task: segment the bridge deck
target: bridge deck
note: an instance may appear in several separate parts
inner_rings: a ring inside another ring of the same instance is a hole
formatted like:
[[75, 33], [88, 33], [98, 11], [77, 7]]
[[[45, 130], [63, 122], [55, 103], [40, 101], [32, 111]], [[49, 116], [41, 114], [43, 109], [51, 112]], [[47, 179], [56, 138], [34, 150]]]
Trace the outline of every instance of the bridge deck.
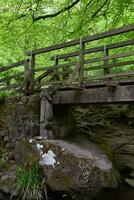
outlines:
[[89, 104], [100, 103], [125, 103], [134, 102], [134, 83], [130, 85], [115, 85], [117, 84], [109, 85], [110, 86], [106, 85], [105, 86], [101, 85], [96, 87], [92, 87], [78, 88], [70, 89], [72, 88], [66, 89], [58, 90], [55, 94], [52, 99], [52, 104], [85, 104], [85, 103]]

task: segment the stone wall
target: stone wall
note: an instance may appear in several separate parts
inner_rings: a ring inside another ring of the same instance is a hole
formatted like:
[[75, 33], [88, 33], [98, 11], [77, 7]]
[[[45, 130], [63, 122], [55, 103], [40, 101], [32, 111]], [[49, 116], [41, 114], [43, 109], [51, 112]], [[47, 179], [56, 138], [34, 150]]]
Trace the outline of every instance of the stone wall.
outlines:
[[11, 98], [7, 98], [2, 102], [0, 104], [0, 139], [5, 138], [5, 140], [10, 140], [13, 145], [16, 139], [21, 137], [24, 136], [29, 138], [34, 136], [39, 135], [40, 129], [40, 99], [39, 95], [34, 95], [29, 97]]

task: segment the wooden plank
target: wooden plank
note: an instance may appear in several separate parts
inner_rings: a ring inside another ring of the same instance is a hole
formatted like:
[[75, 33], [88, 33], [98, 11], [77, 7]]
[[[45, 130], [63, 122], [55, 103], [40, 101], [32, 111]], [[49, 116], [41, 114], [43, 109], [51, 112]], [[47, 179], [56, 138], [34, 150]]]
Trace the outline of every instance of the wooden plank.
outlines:
[[[134, 55], [134, 51], [130, 51], [132, 52], [125, 53], [117, 54], [110, 56], [103, 57], [90, 59], [86, 59], [84, 62], [84, 64], [87, 64], [96, 62], [103, 61], [111, 59], [121, 58], [130, 56]], [[72, 63], [60, 64], [57, 66], [53, 65], [48, 67], [40, 67], [35, 69], [35, 72], [45, 71], [47, 72], [44, 72], [44, 77], [48, 75], [49, 71], [51, 74], [51, 70], [58, 68], [64, 68], [69, 67], [76, 66], [76, 62], [70, 62]]]
[[11, 80], [12, 79], [14, 79], [20, 77], [24, 75], [24, 72], [20, 72], [22, 73], [15, 74], [8, 77], [5, 77], [0, 79], [0, 83]]
[[97, 70], [105, 68], [119, 67], [129, 65], [134, 65], [134, 60], [130, 60], [132, 61], [117, 62], [117, 63], [108, 64], [107, 66], [103, 65], [94, 66], [85, 68], [84, 70], [86, 71]]
[[11, 84], [11, 85], [0, 87], [0, 92], [3, 91], [8, 91], [13, 90], [19, 88], [20, 84]]
[[[129, 24], [131, 25], [120, 27], [122, 28], [118, 28], [114, 30], [112, 30], [105, 32], [94, 35], [87, 37], [86, 37], [82, 39], [84, 43], [89, 42], [96, 40], [105, 38], [117, 35], [124, 33], [129, 32], [134, 30], [134, 24]], [[79, 44], [79, 39], [75, 39], [77, 40], [73, 40], [68, 42], [60, 43], [55, 45], [49, 46], [45, 48], [41, 48], [36, 50], [27, 52], [27, 54], [28, 56], [38, 54], [49, 52], [55, 50], [57, 50], [63, 48], [74, 46]]]
[[111, 90], [109, 87], [95, 88], [86, 89], [80, 90], [67, 90], [57, 91], [55, 95], [53, 96], [52, 103], [56, 105], [59, 104], [86, 104], [111, 103], [123, 103], [134, 102], [134, 85], [125, 86], [123, 85], [124, 86], [119, 86], [114, 89]]
[[[72, 63], [62, 64], [61, 64], [57, 66], [53, 65], [54, 66], [44, 67], [37, 68], [36, 67], [35, 72], [45, 71], [47, 72], [45, 72], [36, 79], [40, 78], [38, 79], [42, 78], [41, 79], [45, 77], [50, 73], [51, 73], [51, 71], [57, 68], [62, 68], [71, 67], [76, 65], [76, 62], [70, 62]], [[103, 61], [116, 58], [121, 58], [134, 55], [134, 51], [131, 52], [118, 54], [110, 56], [103, 57], [90, 59], [86, 59], [84, 62], [84, 64], [87, 64], [96, 62]]]
[[22, 60], [22, 61], [17, 62], [8, 66], [0, 67], [0, 72], [3, 72], [11, 69], [25, 64], [26, 60]]
[[64, 64], [60, 64], [57, 66], [53, 65], [48, 67], [39, 67], [38, 69], [38, 66], [35, 70], [35, 72], [45, 71], [50, 70], [50, 71], [58, 68], [64, 68], [74, 66], [76, 65], [76, 62], [72, 62], [70, 63]]
[[54, 71], [52, 70], [47, 70], [47, 71], [43, 73], [39, 76], [36, 78], [34, 82], [37, 83], [35, 82], [40, 82], [41, 80], [49, 75]]
[[132, 52], [122, 53], [116, 54], [109, 56], [102, 57], [98, 58], [86, 59], [84, 62], [84, 64], [94, 63], [97, 62], [104, 61], [112, 59], [122, 58], [132, 56], [134, 55], [134, 51], [130, 51]]
[[84, 79], [88, 81], [95, 80], [103, 80], [109, 78], [116, 78], [125, 77], [134, 76], [134, 70], [132, 71], [127, 72], [123, 73], [125, 72], [121, 73], [115, 73], [103, 76], [97, 77], [85, 77]]
[[[116, 43], [110, 44], [105, 46], [106, 49], [114, 49], [123, 47], [133, 45], [134, 43], [134, 39], [130, 39], [132, 40], [128, 40]], [[56, 55], [58, 59], [66, 59], [71, 57], [75, 57], [79, 55], [79, 51], [75, 51], [75, 52], [68, 53], [66, 54]], [[94, 53], [97, 52], [104, 51], [104, 46], [99, 46], [101, 47], [97, 47], [86, 49], [84, 52], [84, 54]], [[51, 60], [54, 60], [54, 56], [53, 57], [52, 55]]]
[[26, 94], [28, 91], [29, 93], [29, 83], [30, 85], [29, 80], [30, 75], [31, 77], [31, 72], [29, 71], [26, 75], [24, 79], [24, 80], [19, 88], [19, 90], [24, 90]]

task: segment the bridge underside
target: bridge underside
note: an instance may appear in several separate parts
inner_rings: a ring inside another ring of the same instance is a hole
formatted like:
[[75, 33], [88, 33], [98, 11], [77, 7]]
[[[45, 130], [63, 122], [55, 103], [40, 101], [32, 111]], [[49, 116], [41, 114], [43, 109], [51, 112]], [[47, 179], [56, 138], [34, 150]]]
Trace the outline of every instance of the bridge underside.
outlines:
[[125, 103], [134, 102], [134, 83], [127, 83], [127, 85], [119, 85], [113, 84], [99, 85], [94, 87], [92, 86], [91, 88], [91, 86], [83, 88], [72, 88], [65, 89], [63, 88], [57, 91], [53, 97], [52, 100], [52, 104], [86, 104], [105, 103]]

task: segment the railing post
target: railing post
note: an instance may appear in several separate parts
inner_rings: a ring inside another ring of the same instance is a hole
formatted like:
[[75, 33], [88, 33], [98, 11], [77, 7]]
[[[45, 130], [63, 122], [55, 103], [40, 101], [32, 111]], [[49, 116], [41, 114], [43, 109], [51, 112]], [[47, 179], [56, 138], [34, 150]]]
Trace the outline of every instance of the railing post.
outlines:
[[52, 80], [54, 81], [59, 80], [58, 73], [58, 68], [57, 67], [59, 63], [59, 61], [56, 55], [54, 58], [54, 65], [55, 69], [53, 71], [53, 75]]
[[82, 85], [83, 84], [84, 72], [84, 56], [85, 44], [82, 39], [81, 37], [80, 41], [80, 45], [79, 58], [79, 64], [78, 69], [79, 67], [78, 71], [79, 77], [78, 76], [79, 80], [79, 84]]
[[[31, 64], [29, 63], [30, 60], [29, 59], [26, 59], [25, 64], [24, 64], [24, 91], [26, 95], [29, 92], [29, 64]], [[22, 86], [23, 87], [23, 86]], [[23, 89], [23, 88], [22, 89]]]
[[30, 92], [33, 92], [34, 88], [34, 82], [35, 68], [35, 54], [33, 54], [31, 55], [30, 64], [30, 88], [29, 86]]
[[[110, 74], [111, 72], [110, 68], [108, 68], [109, 60], [107, 59], [105, 60], [104, 61], [104, 66], [107, 66], [105, 67], [104, 68], [104, 75]], [[105, 46], [104, 49], [104, 58], [109, 56], [109, 51]]]

